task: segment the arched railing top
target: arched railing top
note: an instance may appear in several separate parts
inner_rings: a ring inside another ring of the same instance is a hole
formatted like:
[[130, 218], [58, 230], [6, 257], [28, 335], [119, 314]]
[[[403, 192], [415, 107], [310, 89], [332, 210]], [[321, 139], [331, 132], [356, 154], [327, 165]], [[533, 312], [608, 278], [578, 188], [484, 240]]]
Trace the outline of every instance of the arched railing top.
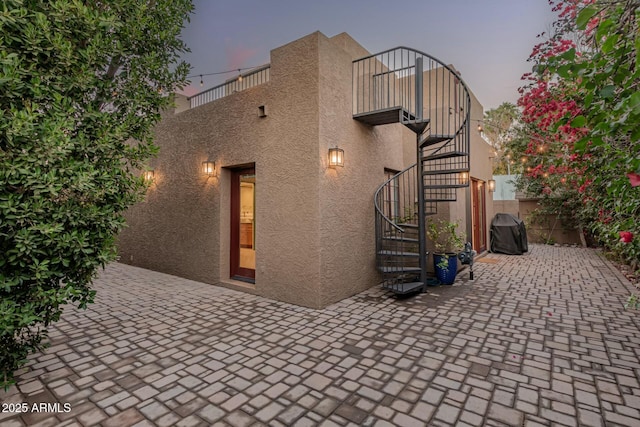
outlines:
[[431, 134], [453, 135], [462, 127], [469, 116], [470, 108], [470, 94], [467, 86], [458, 73], [453, 67], [428, 54], [406, 47], [398, 47], [352, 61], [352, 81], [353, 117], [371, 125], [401, 122], [405, 124], [416, 123], [429, 123]]

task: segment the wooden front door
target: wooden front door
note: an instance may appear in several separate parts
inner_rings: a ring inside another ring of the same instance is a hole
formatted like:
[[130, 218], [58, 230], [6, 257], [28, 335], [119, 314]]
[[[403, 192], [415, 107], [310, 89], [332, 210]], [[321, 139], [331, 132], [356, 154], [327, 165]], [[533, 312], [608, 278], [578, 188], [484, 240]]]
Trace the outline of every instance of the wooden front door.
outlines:
[[486, 234], [486, 207], [485, 186], [483, 181], [472, 178], [471, 186], [472, 198], [472, 216], [473, 238], [472, 243], [473, 249], [480, 253], [487, 249]]

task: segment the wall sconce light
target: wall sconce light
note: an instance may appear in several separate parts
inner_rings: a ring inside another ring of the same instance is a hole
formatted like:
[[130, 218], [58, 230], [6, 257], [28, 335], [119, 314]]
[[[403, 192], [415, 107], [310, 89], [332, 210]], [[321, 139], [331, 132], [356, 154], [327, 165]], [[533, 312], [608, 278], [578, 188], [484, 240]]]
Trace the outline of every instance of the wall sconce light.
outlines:
[[217, 170], [215, 166], [215, 162], [207, 160], [208, 161], [202, 162], [203, 172], [205, 174], [209, 176], [210, 177], [217, 177]]
[[478, 132], [482, 132], [483, 131], [483, 127], [481, 123], [479, 123], [477, 127]]
[[469, 173], [467, 172], [461, 172], [459, 177], [460, 183], [460, 184], [464, 185], [468, 183], [469, 177]]
[[146, 183], [152, 183], [154, 180], [154, 170], [152, 169], [148, 170], [146, 170], [143, 174], [143, 179], [144, 179]]
[[489, 180], [488, 181], [488, 187], [489, 191], [494, 192], [495, 192], [496, 186], [496, 181], [492, 179], [491, 179]]
[[337, 147], [333, 148], [330, 148], [328, 153], [329, 159], [329, 168], [344, 167], [344, 150]]

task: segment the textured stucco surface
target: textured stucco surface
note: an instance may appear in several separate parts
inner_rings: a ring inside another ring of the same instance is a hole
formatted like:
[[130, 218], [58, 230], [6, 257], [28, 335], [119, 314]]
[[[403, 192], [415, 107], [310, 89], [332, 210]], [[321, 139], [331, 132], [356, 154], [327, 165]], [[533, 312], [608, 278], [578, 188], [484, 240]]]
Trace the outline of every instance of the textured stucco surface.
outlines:
[[484, 118], [484, 111], [482, 106], [471, 91], [471, 149], [470, 176], [483, 181], [483, 190], [485, 195], [486, 207], [486, 236], [487, 248], [489, 244], [489, 234], [490, 222], [494, 215], [493, 202], [493, 192], [489, 191], [488, 186], [488, 180], [492, 179], [493, 174], [492, 169], [493, 168], [492, 157], [495, 157], [494, 150], [481, 136], [477, 128], [479, 122]]
[[[128, 214], [129, 228], [122, 233], [119, 244], [121, 261], [208, 283], [223, 283], [229, 279], [230, 167], [255, 163], [257, 184], [256, 197], [256, 284], [242, 288], [264, 296], [314, 307], [319, 306], [319, 245], [318, 228], [319, 208], [317, 165], [318, 117], [318, 32], [272, 51], [272, 69], [270, 82], [175, 115], [167, 115], [156, 129], [156, 142], [160, 147], [160, 154], [151, 164], [156, 174], [156, 181], [150, 189], [145, 202], [133, 208]], [[201, 173], [201, 162], [214, 159], [221, 170], [218, 178], [208, 178]], [[265, 106], [267, 117], [258, 117], [258, 106]]]
[[[375, 262], [373, 194], [383, 181], [385, 168], [400, 170], [415, 162], [415, 135], [399, 124], [374, 127], [367, 126], [352, 119], [352, 61], [369, 53], [345, 33], [329, 38], [317, 32], [273, 50], [271, 56], [270, 81], [192, 109], [184, 109], [184, 101], [177, 113], [167, 113], [155, 131], [160, 153], [151, 163], [156, 178], [144, 202], [132, 208], [127, 215], [129, 227], [119, 237], [119, 254], [123, 262], [211, 284], [220, 284], [282, 301], [315, 308], [324, 307], [379, 283]], [[230, 183], [232, 168], [250, 164], [256, 167], [256, 270], [255, 285], [230, 281]], [[328, 169], [328, 149], [336, 146], [345, 150], [345, 167]], [[220, 172], [218, 178], [209, 178], [200, 171], [204, 160], [214, 160]], [[472, 175], [487, 181], [485, 168], [480, 159], [472, 165]], [[266, 117], [258, 117], [259, 106], [265, 106]]]
[[528, 243], [545, 243], [550, 242], [560, 244], [573, 244], [582, 245], [578, 230], [573, 228], [566, 228], [556, 216], [552, 215], [546, 215], [542, 217], [538, 217], [538, 221], [534, 222], [531, 216], [532, 211], [539, 208], [538, 200], [534, 199], [523, 199], [519, 200], [495, 200], [493, 203], [494, 213], [510, 213], [523, 220], [527, 230]]
[[[321, 242], [322, 304], [327, 305], [357, 293], [378, 283], [380, 279], [375, 267], [375, 236], [373, 195], [384, 179], [384, 168], [390, 168], [398, 170], [403, 169], [401, 125], [372, 127], [364, 125], [352, 119], [352, 60], [368, 54], [345, 34], [337, 36], [340, 45], [349, 49], [337, 48], [333, 39], [320, 39], [320, 129], [318, 150], [320, 183], [320, 236]], [[345, 150], [345, 164], [343, 168], [331, 169], [327, 167], [327, 149], [337, 145]]]
[[318, 44], [319, 32], [272, 51], [271, 58], [272, 107], [267, 120], [271, 119], [273, 124], [264, 152], [265, 168], [257, 177], [259, 184], [257, 191], [263, 194], [256, 200], [257, 214], [256, 286], [262, 295], [311, 307], [319, 307], [319, 290], [320, 282], [319, 255], [320, 251], [318, 231], [319, 211], [317, 166], [318, 114]]

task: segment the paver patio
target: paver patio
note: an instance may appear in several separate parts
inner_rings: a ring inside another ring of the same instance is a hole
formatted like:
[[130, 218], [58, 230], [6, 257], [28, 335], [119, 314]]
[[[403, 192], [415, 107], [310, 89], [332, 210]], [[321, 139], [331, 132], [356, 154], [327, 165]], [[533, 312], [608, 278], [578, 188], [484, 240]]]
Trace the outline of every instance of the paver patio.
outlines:
[[61, 321], [51, 328], [52, 347], [33, 358], [15, 387], [0, 396], [1, 403], [60, 403], [44, 412], [0, 413], [0, 426], [128, 426], [263, 425], [286, 426], [338, 425], [465, 426], [640, 426], [640, 314], [622, 307], [632, 285], [593, 249], [530, 245], [530, 253], [520, 256], [490, 254], [474, 267], [474, 282], [463, 271], [453, 287], [439, 287], [407, 300], [396, 300], [377, 286], [323, 310], [312, 310], [120, 264], [111, 264], [96, 282], [97, 300], [86, 312], [68, 308]]

